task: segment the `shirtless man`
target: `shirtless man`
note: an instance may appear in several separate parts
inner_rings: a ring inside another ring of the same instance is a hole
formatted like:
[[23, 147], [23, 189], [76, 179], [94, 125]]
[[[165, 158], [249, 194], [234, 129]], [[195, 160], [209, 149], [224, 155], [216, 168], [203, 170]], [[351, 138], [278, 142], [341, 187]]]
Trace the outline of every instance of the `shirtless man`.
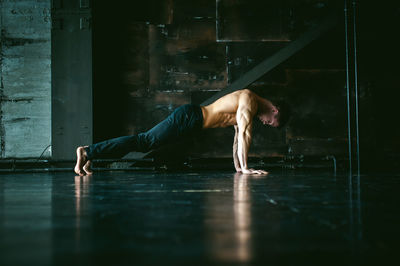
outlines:
[[222, 97], [210, 105], [204, 106], [192, 105], [188, 104], [178, 108], [164, 120], [153, 128], [146, 132], [135, 135], [116, 138], [91, 145], [77, 148], [77, 162], [74, 169], [77, 175], [81, 175], [92, 174], [91, 165], [91, 160], [98, 158], [120, 158], [128, 153], [132, 151], [137, 151], [146, 152], [172, 141], [176, 140], [184, 135], [191, 134], [203, 129], [234, 126], [235, 134], [233, 145], [233, 155], [235, 170], [244, 174], [268, 174], [268, 172], [261, 170], [257, 170], [248, 168], [248, 153], [252, 138], [252, 128], [253, 118], [257, 117], [264, 125], [268, 125], [274, 127], [282, 127], [289, 119], [290, 111], [285, 103], [278, 104], [261, 97], [248, 89], [244, 89], [229, 94]]

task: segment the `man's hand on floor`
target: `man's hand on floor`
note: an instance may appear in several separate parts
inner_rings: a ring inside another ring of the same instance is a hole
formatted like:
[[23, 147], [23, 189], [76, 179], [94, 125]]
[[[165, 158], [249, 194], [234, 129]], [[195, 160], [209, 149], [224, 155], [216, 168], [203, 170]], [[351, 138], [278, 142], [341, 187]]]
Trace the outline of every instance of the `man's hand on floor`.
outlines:
[[247, 169], [242, 169], [242, 173], [245, 174], [255, 174], [266, 175], [269, 173], [263, 170]]

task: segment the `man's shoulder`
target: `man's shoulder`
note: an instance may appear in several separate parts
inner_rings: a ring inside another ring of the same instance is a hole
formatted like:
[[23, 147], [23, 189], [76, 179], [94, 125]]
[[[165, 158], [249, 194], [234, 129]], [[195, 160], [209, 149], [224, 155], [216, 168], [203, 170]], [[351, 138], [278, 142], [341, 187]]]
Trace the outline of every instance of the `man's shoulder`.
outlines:
[[254, 95], [255, 93], [249, 89], [244, 89], [237, 91], [241, 94]]
[[241, 111], [245, 110], [253, 114], [254, 115], [257, 111], [258, 107], [258, 103], [256, 94], [255, 93], [248, 89], [243, 89], [245, 90], [241, 90], [238, 99], [238, 110], [242, 110]]
[[239, 98], [244, 99], [248, 101], [252, 101], [256, 99], [257, 95], [252, 91], [248, 89], [244, 89], [239, 91], [238, 90]]

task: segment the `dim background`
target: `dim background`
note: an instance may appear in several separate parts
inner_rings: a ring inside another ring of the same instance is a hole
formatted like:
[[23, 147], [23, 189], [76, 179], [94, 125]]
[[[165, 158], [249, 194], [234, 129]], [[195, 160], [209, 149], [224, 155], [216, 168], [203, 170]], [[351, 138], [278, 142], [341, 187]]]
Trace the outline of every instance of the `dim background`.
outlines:
[[[93, 1], [59, 1], [42, 0], [8, 1], [1, 1], [1, 29], [0, 146], [1, 158], [17, 158], [58, 157], [57, 143], [65, 143], [72, 147], [66, 150], [65, 158], [73, 158], [76, 143], [88, 144], [123, 135], [136, 134], [149, 129], [181, 105], [189, 103], [199, 104], [217, 92], [224, 89], [253, 67], [293, 41], [332, 12], [339, 14], [339, 21], [335, 27], [252, 84], [249, 88], [272, 100], [285, 99], [293, 108], [293, 116], [287, 128], [281, 130], [264, 127], [257, 120], [254, 125], [254, 136], [250, 157], [283, 157], [287, 156], [322, 157], [331, 155], [344, 160], [348, 157], [347, 145], [346, 66], [343, 1], [316, 0], [286, 1], [205, 0]], [[394, 171], [399, 168], [399, 152], [398, 101], [399, 97], [398, 64], [400, 58], [398, 33], [400, 6], [397, 2], [383, 1], [372, 3], [360, 0], [357, 11], [357, 40], [361, 167], [365, 170]], [[230, 158], [232, 152], [233, 128], [207, 130], [192, 140], [165, 147], [151, 155], [167, 160], [171, 154], [199, 158]], [[73, 14], [79, 16], [84, 11], [89, 19], [74, 23], [56, 18]], [[73, 143], [68, 141], [81, 133], [89, 136]], [[76, 128], [67, 122], [75, 120], [83, 121]], [[76, 51], [82, 53], [74, 57], [65, 56]], [[60, 35], [58, 31], [73, 35]]]

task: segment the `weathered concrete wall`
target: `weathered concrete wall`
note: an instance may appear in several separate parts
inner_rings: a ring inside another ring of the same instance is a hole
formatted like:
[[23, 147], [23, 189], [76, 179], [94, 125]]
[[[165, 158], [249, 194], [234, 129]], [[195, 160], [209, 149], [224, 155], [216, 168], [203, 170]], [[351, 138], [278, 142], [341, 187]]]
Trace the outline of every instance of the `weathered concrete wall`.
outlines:
[[[51, 39], [50, 0], [2, 0], [0, 4], [1, 50], [1, 85], [0, 89], [1, 97], [1, 104], [0, 132], [1, 142], [0, 149], [2, 158], [16, 157], [20, 158], [39, 157], [51, 142]], [[50, 156], [51, 152], [48, 148], [43, 156]]]

